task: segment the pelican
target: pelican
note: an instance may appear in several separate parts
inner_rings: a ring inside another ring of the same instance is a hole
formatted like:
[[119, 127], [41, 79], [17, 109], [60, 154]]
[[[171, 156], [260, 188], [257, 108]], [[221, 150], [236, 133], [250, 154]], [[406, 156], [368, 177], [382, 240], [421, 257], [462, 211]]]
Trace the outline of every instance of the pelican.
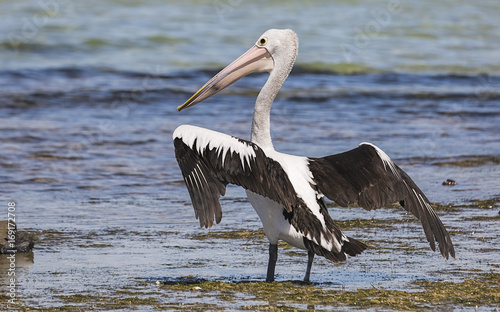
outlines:
[[309, 282], [314, 255], [322, 256], [334, 262], [346, 260], [347, 256], [356, 256], [368, 248], [365, 243], [345, 235], [329, 215], [324, 196], [342, 206], [356, 204], [369, 211], [396, 202], [420, 220], [431, 249], [435, 252], [437, 240], [441, 255], [447, 259], [456, 255], [450, 236], [425, 195], [407, 174], [394, 163], [384, 151], [370, 143], [362, 143], [356, 148], [342, 153], [319, 158], [288, 155], [274, 150], [270, 132], [270, 108], [277, 94], [292, 69], [298, 50], [298, 36], [291, 30], [272, 29], [265, 32], [249, 50], [214, 76], [183, 104], [176, 111], [190, 107], [212, 96], [246, 75], [256, 72], [268, 72], [269, 76], [257, 97], [254, 109], [250, 141], [191, 125], [180, 125], [173, 133], [175, 153], [200, 226], [208, 228], [221, 221], [222, 213], [219, 197], [224, 195], [227, 183], [238, 185], [245, 189], [248, 199], [262, 222], [264, 231], [269, 243], [269, 258], [266, 281], [274, 282], [279, 240], [284, 241], [295, 247], [308, 251], [308, 261], [304, 281]]

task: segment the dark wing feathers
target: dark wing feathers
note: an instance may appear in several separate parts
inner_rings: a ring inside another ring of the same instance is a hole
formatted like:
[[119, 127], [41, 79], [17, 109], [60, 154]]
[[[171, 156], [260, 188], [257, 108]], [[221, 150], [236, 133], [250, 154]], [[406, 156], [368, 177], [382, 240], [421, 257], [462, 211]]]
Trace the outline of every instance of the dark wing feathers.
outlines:
[[175, 154], [194, 207], [196, 217], [200, 222], [200, 226], [210, 227], [213, 225], [214, 217], [216, 222], [219, 223], [222, 217], [222, 212], [218, 197], [225, 195], [226, 184], [217, 179], [214, 175], [210, 174], [210, 170], [197, 153], [192, 152], [180, 139], [174, 139], [175, 150]]
[[456, 257], [451, 239], [443, 224], [430, 205], [429, 201], [409, 176], [389, 159], [385, 154], [381, 155], [382, 151], [370, 144], [361, 144], [358, 148], [342, 153], [321, 158], [311, 158], [309, 166], [318, 190], [330, 199], [342, 206], [347, 206], [351, 204], [356, 204], [368, 210], [376, 209], [391, 203], [399, 202], [407, 211], [411, 213], [421, 221], [426, 237], [432, 249], [435, 250], [435, 241], [439, 242], [439, 248], [442, 255], [447, 258], [451, 256]]
[[399, 182], [397, 177], [388, 173], [376, 151], [370, 146], [361, 145], [360, 147], [346, 152], [320, 158], [312, 158], [309, 167], [313, 175], [319, 189], [324, 195], [333, 200], [342, 206], [347, 206], [353, 204], [358, 204], [367, 210], [376, 209], [388, 204], [396, 202], [402, 193], [403, 189]]
[[174, 138], [175, 154], [185, 180], [196, 214], [201, 226], [209, 227], [213, 226], [214, 216], [216, 223], [220, 222], [222, 215], [219, 199], [225, 192], [225, 187], [229, 183], [238, 185], [253, 192], [271, 199], [281, 204], [289, 212], [298, 205], [294, 189], [286, 174], [279, 163], [267, 157], [260, 147], [248, 141], [238, 139], [239, 143], [253, 149], [256, 157], [250, 157], [242, 163], [240, 155], [236, 152], [229, 149], [225, 154], [214, 148], [209, 149], [207, 145], [200, 148], [196, 139], [191, 147], [185, 144], [181, 137]]

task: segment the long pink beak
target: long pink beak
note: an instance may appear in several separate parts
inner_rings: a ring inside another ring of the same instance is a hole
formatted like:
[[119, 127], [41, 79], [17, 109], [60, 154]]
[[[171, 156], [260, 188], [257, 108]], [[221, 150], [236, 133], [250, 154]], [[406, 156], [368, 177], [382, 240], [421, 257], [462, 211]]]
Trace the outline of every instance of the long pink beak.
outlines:
[[268, 51], [262, 47], [254, 46], [214, 76], [183, 104], [177, 108], [178, 112], [184, 109], [199, 103], [217, 93], [246, 75], [256, 72], [267, 72], [271, 71], [274, 65], [272, 58]]

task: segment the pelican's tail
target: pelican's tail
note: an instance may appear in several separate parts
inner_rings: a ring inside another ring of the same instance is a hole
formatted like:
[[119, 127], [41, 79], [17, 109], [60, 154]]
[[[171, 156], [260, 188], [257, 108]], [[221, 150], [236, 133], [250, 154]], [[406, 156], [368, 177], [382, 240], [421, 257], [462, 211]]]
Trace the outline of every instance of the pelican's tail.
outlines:
[[345, 241], [342, 247], [342, 251], [347, 254], [351, 256], [355, 256], [361, 253], [366, 249], [368, 248], [368, 246], [362, 242], [357, 240], [350, 237], [347, 237], [349, 241]]
[[363, 252], [368, 246], [362, 242], [352, 238], [348, 237], [348, 241], [343, 241], [342, 248], [340, 252], [333, 250], [328, 250], [325, 248], [304, 237], [303, 240], [305, 247], [316, 254], [324, 257], [334, 262], [345, 261], [346, 259], [346, 254], [351, 256], [355, 256]]

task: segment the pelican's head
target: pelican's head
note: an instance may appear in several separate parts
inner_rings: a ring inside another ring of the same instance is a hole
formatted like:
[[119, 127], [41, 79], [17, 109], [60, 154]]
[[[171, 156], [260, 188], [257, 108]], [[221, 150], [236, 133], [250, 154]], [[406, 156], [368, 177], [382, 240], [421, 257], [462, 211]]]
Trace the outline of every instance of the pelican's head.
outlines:
[[265, 72], [274, 73], [286, 77], [290, 72], [296, 57], [298, 48], [298, 38], [294, 31], [288, 29], [282, 30], [274, 29], [270, 29], [260, 36], [254, 46], [218, 73], [204, 85], [190, 98], [183, 104], [177, 108], [177, 112], [181, 110], [199, 103], [217, 93], [246, 75], [256, 72]]

